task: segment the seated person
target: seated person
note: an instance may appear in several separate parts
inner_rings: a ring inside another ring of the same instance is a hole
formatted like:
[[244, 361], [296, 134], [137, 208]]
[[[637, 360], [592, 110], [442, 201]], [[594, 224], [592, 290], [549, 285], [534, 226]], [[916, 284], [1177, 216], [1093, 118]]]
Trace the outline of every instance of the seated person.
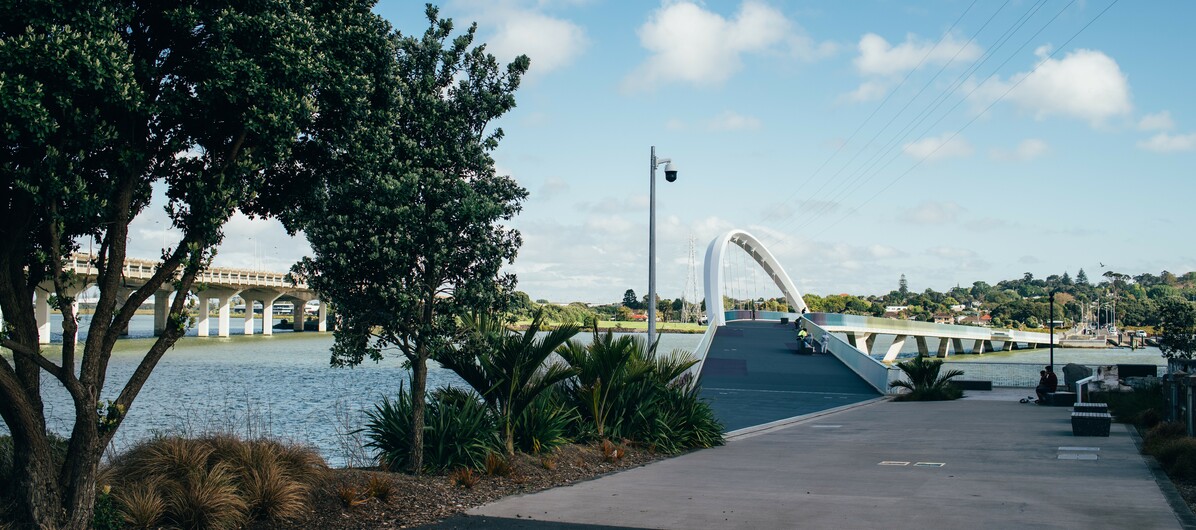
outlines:
[[1048, 393], [1056, 393], [1058, 384], [1057, 376], [1053, 370], [1053, 366], [1045, 366], [1046, 370], [1040, 371], [1040, 380], [1038, 385], [1035, 390], [1038, 398], [1036, 403], [1040, 404], [1044, 404]]

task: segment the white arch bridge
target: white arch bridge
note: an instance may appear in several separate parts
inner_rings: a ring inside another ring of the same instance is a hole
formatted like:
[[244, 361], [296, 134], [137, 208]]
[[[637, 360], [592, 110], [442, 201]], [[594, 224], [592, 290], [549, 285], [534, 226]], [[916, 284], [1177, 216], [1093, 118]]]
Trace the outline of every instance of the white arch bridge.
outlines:
[[[763, 393], [800, 393], [864, 395], [871, 397], [888, 392], [890, 382], [900, 372], [889, 365], [907, 345], [916, 344], [919, 352], [944, 358], [954, 352], [979, 353], [1045, 345], [1051, 340], [1048, 334], [830, 313], [810, 313], [795, 284], [779, 262], [759, 240], [745, 230], [729, 231], [714, 239], [707, 248], [704, 266], [704, 289], [709, 327], [695, 353], [701, 361], [695, 369], [702, 377], [705, 390], [717, 405], [720, 391], [747, 401], [764, 402]], [[741, 248], [779, 289], [793, 312], [728, 310], [724, 305], [725, 279], [721, 273], [732, 249], [731, 244]], [[796, 355], [795, 329], [789, 320], [799, 323], [817, 339], [826, 338], [826, 350], [832, 355], [806, 356]], [[932, 338], [937, 347], [932, 351], [929, 346]]]

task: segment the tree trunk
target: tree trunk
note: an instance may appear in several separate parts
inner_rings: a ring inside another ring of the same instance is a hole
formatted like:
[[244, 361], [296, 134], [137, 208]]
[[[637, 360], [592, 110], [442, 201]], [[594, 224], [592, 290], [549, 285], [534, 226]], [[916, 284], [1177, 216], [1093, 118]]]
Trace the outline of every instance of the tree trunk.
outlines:
[[426, 345], [422, 344], [419, 347], [420, 352], [412, 366], [412, 427], [410, 431], [410, 439], [409, 472], [418, 475], [422, 473], [423, 465], [423, 447], [425, 420], [427, 367]]
[[47, 441], [44, 434], [33, 440], [13, 432], [13, 475], [16, 480], [13, 495], [18, 527], [27, 526], [33, 528], [59, 528], [65, 515], [61, 505], [61, 496], [56, 479], [56, 472]]

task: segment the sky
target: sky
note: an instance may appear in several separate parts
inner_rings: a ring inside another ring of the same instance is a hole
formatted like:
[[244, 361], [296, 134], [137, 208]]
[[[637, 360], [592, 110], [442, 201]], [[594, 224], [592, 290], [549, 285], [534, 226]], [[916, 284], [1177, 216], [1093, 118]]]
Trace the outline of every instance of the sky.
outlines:
[[[525, 241], [510, 269], [532, 299], [605, 303], [620, 301], [626, 289], [647, 293], [650, 148], [676, 163], [680, 179], [668, 184], [658, 171], [656, 205], [659, 297], [699, 296], [704, 253], [711, 240], [730, 229], [744, 229], [765, 243], [804, 294], [884, 294], [896, 288], [903, 273], [914, 291], [1014, 278], [1085, 271], [1093, 279], [1110, 270], [1129, 274], [1196, 271], [1196, 103], [1195, 34], [1196, 2], [1080, 0], [779, 1], [447, 0], [440, 9], [462, 29], [476, 21], [479, 41], [504, 62], [526, 53], [532, 66], [516, 96], [517, 108], [495, 123], [506, 135], [493, 155], [499, 172], [513, 177], [531, 193], [513, 224]], [[288, 237], [277, 222], [236, 215], [229, 224], [214, 265], [284, 271], [309, 250], [304, 239]], [[151, 257], [176, 235], [166, 230], [160, 197], [131, 227], [130, 256]], [[405, 35], [424, 32], [423, 1], [382, 0], [375, 9]], [[769, 297], [780, 295], [748, 259], [732, 260], [728, 269], [740, 294]]]

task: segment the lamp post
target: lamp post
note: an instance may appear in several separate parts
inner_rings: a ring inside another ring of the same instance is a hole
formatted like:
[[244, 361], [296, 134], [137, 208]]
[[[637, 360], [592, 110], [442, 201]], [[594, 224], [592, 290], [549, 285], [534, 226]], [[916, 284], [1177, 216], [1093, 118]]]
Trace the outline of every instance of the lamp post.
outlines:
[[1054, 364], [1053, 359], [1055, 342], [1054, 337], [1054, 309], [1055, 291], [1051, 291], [1049, 297], [1049, 331], [1050, 335], [1049, 342], [1049, 348], [1050, 364], [1052, 371]]
[[648, 347], [652, 347], [656, 340], [656, 269], [655, 246], [655, 176], [658, 165], [665, 164], [665, 177], [668, 182], [674, 182], [677, 178], [677, 171], [669, 158], [657, 158], [654, 145], [652, 146], [650, 160], [650, 215], [649, 238], [649, 281], [648, 304]]

